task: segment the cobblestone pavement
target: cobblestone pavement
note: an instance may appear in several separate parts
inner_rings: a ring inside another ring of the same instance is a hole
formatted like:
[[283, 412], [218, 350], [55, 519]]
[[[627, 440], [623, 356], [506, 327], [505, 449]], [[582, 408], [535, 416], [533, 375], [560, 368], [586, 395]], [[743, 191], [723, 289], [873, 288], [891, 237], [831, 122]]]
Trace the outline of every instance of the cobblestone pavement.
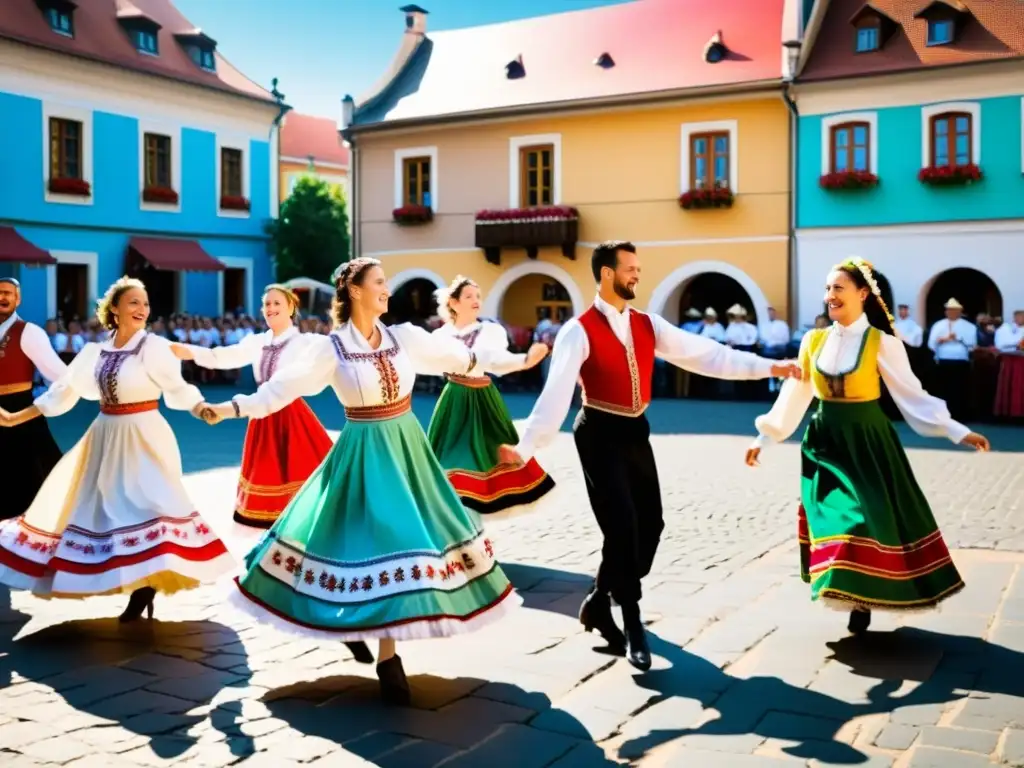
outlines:
[[[315, 766], [582, 768], [629, 764], [653, 768], [863, 765], [925, 768], [1024, 763], [1024, 429], [988, 429], [998, 453], [976, 456], [942, 443], [905, 436], [913, 464], [969, 586], [940, 612], [895, 619], [876, 615], [873, 633], [857, 641], [845, 636], [845, 616], [811, 604], [796, 574], [795, 519], [799, 454], [795, 442], [771, 449], [757, 472], [741, 466], [757, 405], [657, 402], [651, 408], [668, 525], [653, 574], [646, 580], [644, 606], [656, 658], [653, 670], [639, 675], [622, 660], [592, 651], [600, 642], [583, 633], [574, 616], [596, 563], [600, 540], [588, 507], [570, 435], [564, 433], [539, 457], [560, 484], [537, 514], [489, 525], [500, 555], [527, 608], [472, 636], [400, 646], [414, 690], [414, 708], [387, 711], [377, 703], [373, 668], [354, 663], [344, 647], [299, 640], [225, 613], [216, 587], [158, 600], [156, 621], [121, 627], [112, 619], [123, 608], [123, 598], [44, 602], [16, 592], [0, 619], [0, 766], [10, 766]], [[230, 513], [244, 424], [230, 421], [211, 429], [183, 414], [170, 414], [184, 454], [188, 485], [202, 513], [215, 521]], [[65, 448], [79, 436], [93, 413], [86, 404], [52, 424]], [[329, 429], [342, 425], [338, 405], [321, 396], [314, 405]], [[517, 418], [528, 412], [530, 398], [512, 397], [509, 404]], [[416, 413], [428, 419], [431, 401], [421, 397]]]

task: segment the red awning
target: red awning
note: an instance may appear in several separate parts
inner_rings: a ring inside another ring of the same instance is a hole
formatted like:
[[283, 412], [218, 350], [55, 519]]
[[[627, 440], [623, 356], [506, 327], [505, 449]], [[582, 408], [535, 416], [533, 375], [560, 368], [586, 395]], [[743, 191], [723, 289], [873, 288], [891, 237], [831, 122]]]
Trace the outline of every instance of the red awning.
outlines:
[[129, 249], [155, 269], [175, 271], [225, 271], [225, 265], [208, 254], [197, 241], [160, 238], [149, 238], [135, 237], [130, 240]]
[[46, 251], [32, 244], [18, 233], [13, 227], [5, 226], [0, 226], [0, 262], [16, 263], [40, 265], [52, 265], [58, 262]]

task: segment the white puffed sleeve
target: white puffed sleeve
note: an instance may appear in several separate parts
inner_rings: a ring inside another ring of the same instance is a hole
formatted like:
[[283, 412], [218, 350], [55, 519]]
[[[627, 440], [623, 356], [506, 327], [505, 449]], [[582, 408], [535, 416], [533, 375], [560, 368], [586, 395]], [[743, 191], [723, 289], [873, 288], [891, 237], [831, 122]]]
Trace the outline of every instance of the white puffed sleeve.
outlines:
[[331, 384], [337, 363], [336, 354], [329, 336], [311, 335], [301, 357], [290, 364], [280, 368], [251, 395], [236, 395], [233, 399], [239, 409], [240, 415], [256, 419], [265, 417], [280, 410], [301, 397], [310, 397], [318, 394]]
[[490, 373], [501, 376], [523, 370], [526, 364], [527, 355], [523, 353], [512, 353], [509, 349], [509, 340], [507, 332], [504, 327], [497, 323], [489, 322], [483, 322], [481, 329], [481, 338], [474, 349], [487, 350], [490, 358], [485, 368]]
[[760, 416], [755, 419], [755, 426], [759, 434], [753, 445], [762, 449], [771, 442], [782, 442], [787, 439], [796, 431], [814, 398], [813, 386], [810, 377], [810, 342], [815, 334], [807, 332], [801, 340], [799, 359], [803, 375], [802, 379], [786, 379], [776, 400], [769, 412]]
[[181, 361], [171, 352], [170, 343], [167, 339], [150, 334], [141, 343], [145, 344], [141, 354], [146, 373], [161, 388], [165, 404], [171, 409], [189, 411], [205, 399], [197, 387], [186, 382], [183, 378], [181, 370]]
[[100, 399], [100, 393], [95, 376], [95, 370], [101, 346], [96, 343], [90, 343], [85, 345], [66, 368], [63, 374], [44, 393], [34, 400], [34, 404], [44, 416], [51, 418], [59, 416], [71, 410], [80, 398], [96, 401]]
[[466, 374], [476, 369], [487, 371], [491, 370], [489, 366], [493, 353], [489, 349], [471, 350], [460, 340], [443, 334], [431, 333], [410, 323], [388, 326], [412, 362], [417, 374], [441, 376], [447, 373]]
[[209, 369], [224, 370], [233, 370], [243, 368], [259, 360], [262, 348], [261, 344], [262, 334], [253, 334], [243, 338], [238, 344], [208, 348], [195, 345], [184, 345], [192, 352], [194, 362], [201, 367]]

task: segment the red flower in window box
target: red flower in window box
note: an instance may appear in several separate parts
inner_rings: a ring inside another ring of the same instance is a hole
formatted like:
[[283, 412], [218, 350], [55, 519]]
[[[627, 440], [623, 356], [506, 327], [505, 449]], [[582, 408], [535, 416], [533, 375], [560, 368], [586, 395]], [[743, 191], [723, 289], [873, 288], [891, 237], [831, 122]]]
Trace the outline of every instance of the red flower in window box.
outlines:
[[873, 188], [879, 184], [878, 176], [868, 171], [849, 170], [829, 173], [821, 176], [818, 183], [822, 188], [830, 190], [851, 189], [860, 189]]
[[220, 209], [227, 210], [250, 211], [250, 201], [246, 198], [242, 196], [227, 195], [223, 195], [220, 200]]
[[393, 210], [393, 220], [399, 224], [418, 224], [430, 222], [433, 218], [433, 211], [429, 206], [417, 205], [405, 205]]
[[967, 185], [982, 179], [983, 175], [982, 171], [976, 164], [970, 164], [921, 168], [918, 174], [918, 180], [922, 183], [938, 186]]
[[78, 178], [50, 178], [48, 184], [48, 189], [50, 193], [65, 195], [85, 197], [91, 196], [91, 186], [86, 180]]
[[734, 200], [734, 195], [728, 187], [711, 187], [694, 189], [684, 193], [679, 198], [678, 203], [681, 208], [686, 209], [727, 208], [732, 207]]
[[176, 205], [179, 201], [179, 195], [173, 188], [153, 185], [144, 188], [142, 195], [143, 201], [151, 203], [159, 203], [172, 205]]
[[477, 224], [501, 224], [513, 222], [517, 223], [551, 221], [570, 221], [579, 219], [579, 214], [576, 208], [568, 206], [545, 206], [540, 207], [509, 209], [485, 209], [477, 212], [475, 219]]

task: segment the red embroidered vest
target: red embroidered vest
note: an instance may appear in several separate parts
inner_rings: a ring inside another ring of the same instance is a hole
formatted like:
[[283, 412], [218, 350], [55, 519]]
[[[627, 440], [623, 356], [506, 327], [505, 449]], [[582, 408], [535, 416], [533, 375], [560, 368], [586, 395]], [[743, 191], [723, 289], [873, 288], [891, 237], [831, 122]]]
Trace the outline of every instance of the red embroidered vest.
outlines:
[[26, 323], [19, 319], [13, 324], [0, 342], [0, 394], [10, 391], [20, 391], [12, 388], [31, 384], [35, 371], [35, 365], [22, 349], [21, 340]]
[[647, 314], [630, 309], [631, 346], [625, 347], [615, 334], [608, 320], [600, 310], [593, 306], [579, 317], [579, 321], [587, 335], [589, 346], [589, 355], [581, 367], [580, 375], [583, 391], [583, 406], [615, 414], [634, 417], [643, 414], [651, 399], [651, 387], [655, 355], [655, 337], [653, 323]]

